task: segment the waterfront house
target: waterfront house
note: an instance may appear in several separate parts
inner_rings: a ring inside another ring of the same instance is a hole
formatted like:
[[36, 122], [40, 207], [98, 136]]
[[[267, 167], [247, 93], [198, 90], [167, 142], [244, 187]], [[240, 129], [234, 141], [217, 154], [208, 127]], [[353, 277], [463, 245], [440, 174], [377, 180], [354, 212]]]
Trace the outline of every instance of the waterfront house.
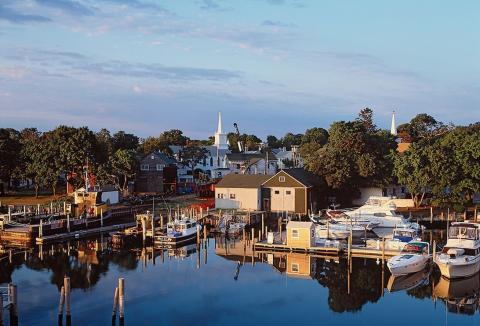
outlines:
[[159, 151], [155, 151], [150, 154], [142, 158], [139, 163], [139, 169], [136, 175], [135, 186], [135, 191], [139, 193], [168, 193], [176, 191], [176, 184], [177, 176], [176, 161]]
[[313, 222], [309, 222], [289, 221], [286, 226], [287, 234], [287, 246], [291, 248], [309, 248], [315, 246], [315, 226]]
[[280, 171], [266, 181], [263, 185], [265, 189], [263, 199], [264, 203], [264, 207], [268, 207], [273, 212], [287, 212], [304, 215], [310, 210], [315, 213], [320, 207], [319, 202], [320, 192], [323, 186], [323, 182], [319, 177], [308, 171], [302, 168], [293, 168]]
[[271, 152], [266, 152], [254, 151], [256, 152], [236, 153], [230, 153], [226, 155], [227, 160], [226, 165], [232, 173], [239, 174], [261, 174], [274, 175], [277, 171], [277, 159], [275, 155]]
[[221, 209], [234, 209], [253, 210], [258, 211], [263, 209], [262, 204], [262, 184], [271, 176], [262, 175], [230, 174], [229, 174], [216, 184], [215, 189], [215, 207]]

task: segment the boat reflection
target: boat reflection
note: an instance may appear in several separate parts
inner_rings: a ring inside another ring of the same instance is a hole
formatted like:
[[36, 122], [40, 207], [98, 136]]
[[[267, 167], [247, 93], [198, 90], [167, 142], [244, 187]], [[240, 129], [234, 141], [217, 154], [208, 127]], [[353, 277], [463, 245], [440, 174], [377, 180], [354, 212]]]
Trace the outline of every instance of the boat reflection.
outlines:
[[434, 285], [433, 296], [444, 301], [449, 312], [461, 314], [473, 315], [476, 311], [480, 309], [480, 274], [477, 274], [469, 278], [450, 280], [443, 277], [440, 278], [438, 283]]
[[428, 285], [431, 271], [430, 269], [425, 269], [425, 270], [410, 274], [399, 276], [390, 276], [387, 286], [388, 291], [391, 292], [404, 291], [408, 291], [422, 285]]

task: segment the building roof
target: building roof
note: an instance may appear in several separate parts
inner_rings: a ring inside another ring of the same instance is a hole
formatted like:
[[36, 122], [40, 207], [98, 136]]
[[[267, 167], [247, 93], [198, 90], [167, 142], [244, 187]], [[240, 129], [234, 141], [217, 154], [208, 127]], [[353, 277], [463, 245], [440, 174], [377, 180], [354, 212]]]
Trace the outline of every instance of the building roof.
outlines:
[[305, 186], [308, 187], [321, 186], [322, 182], [320, 178], [316, 175], [311, 172], [306, 170], [302, 168], [290, 168], [292, 169], [287, 169], [281, 170], [284, 172], [301, 183]]
[[409, 149], [412, 144], [413, 143], [401, 142], [397, 144], [397, 150], [399, 153], [403, 153]]
[[[227, 154], [227, 157], [229, 161], [247, 161], [258, 158], [263, 159], [265, 159], [267, 155], [265, 154], [267, 153], [263, 153], [257, 152], [259, 153], [231, 153]], [[269, 161], [274, 160], [276, 160], [276, 156], [271, 152], [269, 152], [268, 155]]]
[[222, 157], [229, 154], [231, 152], [227, 149], [217, 149], [217, 146], [213, 145], [208, 145], [210, 146], [201, 146], [207, 150], [210, 157], [216, 157], [218, 152], [218, 156], [221, 157]]
[[313, 224], [312, 222], [305, 222], [295, 221], [292, 221], [288, 222], [286, 227], [289, 228], [310, 228], [314, 225]]
[[270, 178], [270, 175], [260, 175], [232, 174], [227, 174], [216, 186], [216, 188], [259, 188], [264, 182]]
[[143, 157], [141, 161], [143, 161], [153, 155], [160, 159], [167, 164], [171, 165], [172, 164], [176, 164], [177, 162], [175, 159], [171, 158], [165, 154], [157, 150]]

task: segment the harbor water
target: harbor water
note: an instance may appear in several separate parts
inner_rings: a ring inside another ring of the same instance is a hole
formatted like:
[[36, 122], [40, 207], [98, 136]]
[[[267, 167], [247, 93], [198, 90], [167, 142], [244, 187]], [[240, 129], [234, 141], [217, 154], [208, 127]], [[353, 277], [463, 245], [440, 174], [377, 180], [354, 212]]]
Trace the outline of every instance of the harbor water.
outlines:
[[[119, 278], [125, 278], [125, 325], [284, 325], [288, 324], [359, 325], [480, 325], [478, 305], [480, 293], [479, 276], [454, 282], [443, 279], [435, 268], [407, 279], [393, 280], [384, 264], [379, 260], [356, 258], [349, 264], [347, 259], [316, 257], [296, 253], [252, 253], [248, 245], [238, 240], [211, 237], [199, 247], [193, 244], [174, 250], [163, 250], [140, 246], [115, 249], [110, 244], [108, 237], [33, 248], [27, 254], [16, 250], [11, 259], [4, 255], [0, 263], [0, 286], [4, 287], [11, 282], [17, 285], [18, 297], [18, 316], [20, 325], [53, 325], [57, 323], [59, 295], [64, 276], [69, 276], [71, 280], [72, 325], [109, 325], [111, 321], [114, 292]], [[8, 325], [8, 312], [4, 311], [4, 322]]]

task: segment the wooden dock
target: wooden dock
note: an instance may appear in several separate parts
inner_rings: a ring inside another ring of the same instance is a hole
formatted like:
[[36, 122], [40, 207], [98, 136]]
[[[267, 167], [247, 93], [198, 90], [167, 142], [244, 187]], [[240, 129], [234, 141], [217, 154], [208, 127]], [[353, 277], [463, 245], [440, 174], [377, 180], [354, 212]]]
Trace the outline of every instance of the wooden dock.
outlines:
[[72, 239], [77, 239], [100, 234], [113, 231], [122, 230], [126, 228], [132, 227], [137, 225], [136, 222], [130, 222], [128, 223], [118, 224], [89, 229], [82, 230], [70, 232], [51, 235], [36, 238], [36, 244], [41, 244], [64, 241]]

